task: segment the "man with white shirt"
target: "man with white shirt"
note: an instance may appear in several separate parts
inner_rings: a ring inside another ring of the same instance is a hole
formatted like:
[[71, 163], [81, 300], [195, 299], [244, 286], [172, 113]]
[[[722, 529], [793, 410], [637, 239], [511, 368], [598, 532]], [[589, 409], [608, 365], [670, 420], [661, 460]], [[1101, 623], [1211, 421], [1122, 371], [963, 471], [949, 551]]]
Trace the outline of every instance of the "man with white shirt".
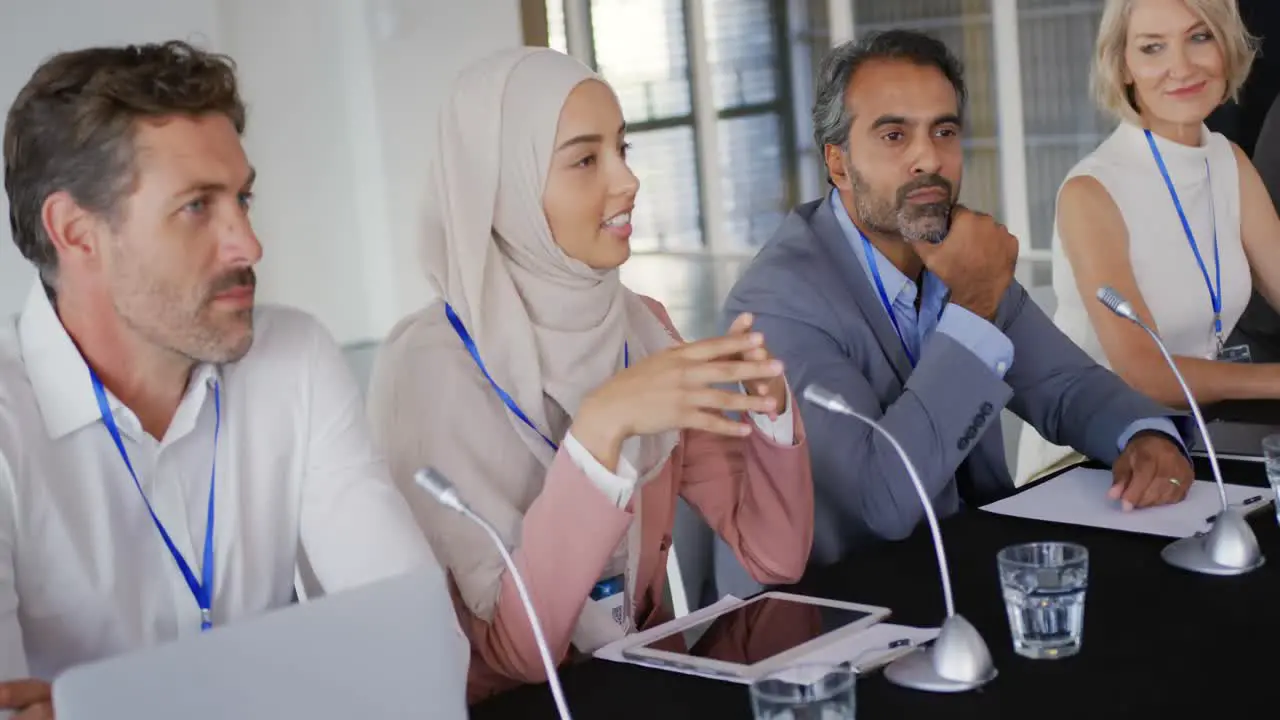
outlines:
[[[176, 43], [60, 53], [39, 67], [9, 111], [4, 136], [5, 182], [15, 243], [41, 274], [19, 317], [0, 328], [0, 681], [0, 708], [17, 709], [19, 718], [52, 717], [48, 681], [70, 666], [186, 636], [291, 603], [296, 569], [303, 556], [326, 593], [437, 564], [427, 544], [369, 439], [360, 394], [333, 339], [314, 319], [294, 310], [254, 306], [255, 266], [263, 251], [247, 217], [254, 174], [240, 143], [246, 117], [230, 59]], [[458, 632], [459, 658], [466, 658], [465, 638]]]

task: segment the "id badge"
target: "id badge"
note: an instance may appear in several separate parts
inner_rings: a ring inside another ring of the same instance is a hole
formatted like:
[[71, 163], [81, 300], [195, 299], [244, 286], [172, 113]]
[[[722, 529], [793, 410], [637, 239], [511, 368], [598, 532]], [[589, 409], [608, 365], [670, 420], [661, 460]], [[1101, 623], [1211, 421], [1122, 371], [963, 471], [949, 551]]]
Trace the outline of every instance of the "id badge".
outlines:
[[625, 583], [624, 575], [620, 574], [600, 581], [594, 585], [589, 596], [590, 600], [599, 607], [606, 610], [613, 619], [620, 627], [625, 626], [624, 610], [625, 606], [625, 593], [623, 592]]
[[1219, 353], [1217, 359], [1220, 361], [1247, 364], [1251, 363], [1251, 353], [1248, 345], [1239, 345], [1223, 348]]

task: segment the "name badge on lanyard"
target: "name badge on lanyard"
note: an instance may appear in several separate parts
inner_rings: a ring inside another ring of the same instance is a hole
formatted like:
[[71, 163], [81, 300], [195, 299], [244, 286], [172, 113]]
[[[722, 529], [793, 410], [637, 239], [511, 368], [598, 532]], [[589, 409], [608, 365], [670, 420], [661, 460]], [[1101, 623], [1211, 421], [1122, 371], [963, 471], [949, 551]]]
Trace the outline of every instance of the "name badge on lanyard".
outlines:
[[1152, 132], [1148, 129], [1144, 133], [1162, 178], [1169, 192], [1185, 234], [1203, 276], [1210, 298], [1213, 314], [1212, 330], [1215, 340], [1215, 351], [1210, 358], [1222, 361], [1247, 363], [1252, 360], [1248, 345], [1225, 347], [1222, 318], [1222, 304], [1223, 300], [1220, 256], [1209, 161], [1205, 159], [1206, 179], [1209, 191], [1209, 201], [1213, 234], [1214, 279], [1210, 278], [1208, 270], [1173, 183]]
[[604, 579], [596, 583], [589, 594], [590, 600], [608, 611], [610, 616], [619, 626], [623, 626], [626, 620], [625, 613], [625, 596], [624, 591], [625, 581], [623, 573]]
[[158, 532], [183, 576], [186, 583], [200, 610], [202, 632], [212, 628], [212, 602], [214, 595], [214, 546], [216, 463], [220, 425], [220, 385], [216, 381], [213, 385], [215, 414], [215, 427], [213, 441], [213, 461], [207, 507], [207, 515], [201, 571], [201, 580], [197, 580], [193, 571], [173, 541], [155, 512], [139, 481], [131, 462], [109, 404], [103, 384], [91, 368], [90, 375], [102, 419], [135, 485]]
[[[553, 451], [558, 451], [558, 444], [541, 431], [529, 417], [519, 407], [512, 396], [502, 388], [490, 374], [482, 360], [475, 342], [450, 304], [446, 302], [445, 311], [448, 320], [478, 368], [507, 408], [526, 425], [539, 435]], [[589, 598], [592, 602], [601, 603], [619, 625], [623, 625], [625, 620], [625, 601], [626, 595], [623, 591], [625, 583], [623, 575], [620, 574], [597, 582], [589, 594]], [[623, 354], [624, 369], [629, 368], [629, 345], [624, 342]]]

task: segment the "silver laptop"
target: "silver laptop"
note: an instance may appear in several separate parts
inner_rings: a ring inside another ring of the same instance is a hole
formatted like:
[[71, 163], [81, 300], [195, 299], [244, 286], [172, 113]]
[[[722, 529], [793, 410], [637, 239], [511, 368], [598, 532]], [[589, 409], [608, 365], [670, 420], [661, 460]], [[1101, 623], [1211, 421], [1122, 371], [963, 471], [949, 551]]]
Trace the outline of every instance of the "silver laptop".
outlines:
[[133, 720], [209, 720], [229, 718], [294, 718], [310, 720], [419, 718], [466, 719], [466, 669], [452, 605], [440, 571], [422, 571], [295, 605], [168, 644], [70, 669], [53, 683], [54, 708], [59, 720], [100, 720], [104, 718], [129, 718]]
[[[1223, 459], [1241, 460], [1261, 462], [1263, 458], [1261, 444], [1263, 439], [1269, 435], [1280, 434], [1280, 425], [1257, 424], [1223, 421], [1214, 421], [1207, 424], [1211, 440], [1219, 457]], [[1194, 435], [1190, 448], [1191, 454], [1199, 456], [1206, 456], [1206, 447], [1198, 430]]]

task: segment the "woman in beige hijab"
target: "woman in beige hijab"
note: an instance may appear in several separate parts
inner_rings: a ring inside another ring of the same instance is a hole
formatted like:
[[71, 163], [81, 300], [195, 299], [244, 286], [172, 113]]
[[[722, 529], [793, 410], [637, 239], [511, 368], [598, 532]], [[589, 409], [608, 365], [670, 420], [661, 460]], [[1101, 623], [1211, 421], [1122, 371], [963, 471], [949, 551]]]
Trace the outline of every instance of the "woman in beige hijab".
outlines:
[[412, 484], [413, 471], [429, 464], [453, 481], [469, 505], [497, 527], [522, 570], [554, 657], [561, 661], [670, 618], [661, 605], [677, 495], [690, 501], [762, 584], [783, 584], [800, 578], [812, 541], [813, 493], [803, 431], [778, 363], [744, 315], [724, 337], [682, 343], [660, 303], [631, 293], [619, 280], [618, 268], [629, 256], [630, 217], [639, 184], [626, 165], [625, 127], [613, 91], [584, 65], [554, 50], [525, 48], [500, 53], [470, 67], [460, 76], [441, 116], [423, 248], [426, 269], [439, 298], [395, 327], [377, 362], [370, 392], [370, 416], [396, 477], [451, 578], [455, 602], [473, 648], [468, 697], [473, 701], [518, 683], [546, 680], [529, 623], [499, 554], [479, 527], [437, 504]]

